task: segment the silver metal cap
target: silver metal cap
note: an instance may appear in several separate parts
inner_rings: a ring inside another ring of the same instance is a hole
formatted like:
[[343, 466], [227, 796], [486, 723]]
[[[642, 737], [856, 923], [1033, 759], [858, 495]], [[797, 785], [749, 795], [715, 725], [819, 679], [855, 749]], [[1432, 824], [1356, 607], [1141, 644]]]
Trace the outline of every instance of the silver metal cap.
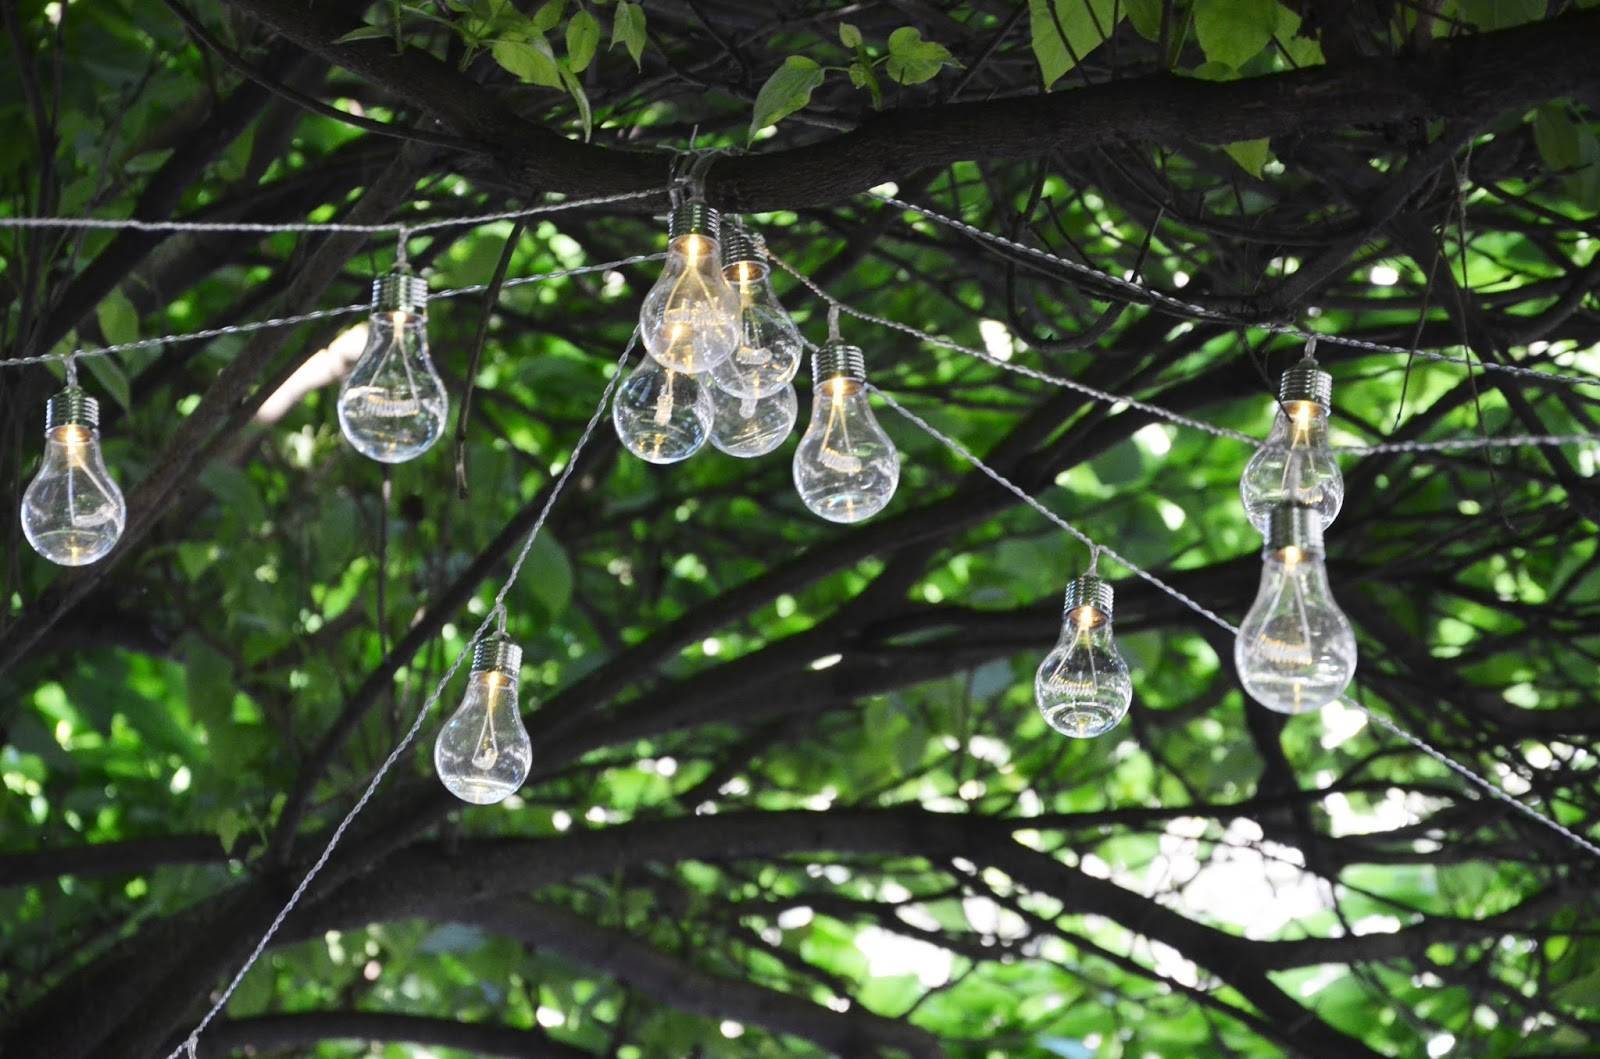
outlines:
[[851, 379], [859, 383], [865, 381], [864, 354], [860, 348], [837, 340], [831, 340], [814, 352], [812, 357], [813, 377], [813, 387], [823, 381], [839, 378]]
[[[1086, 574], [1073, 579], [1067, 586], [1064, 599], [1063, 614], [1068, 620], [1075, 620], [1075, 612], [1086, 607], [1098, 611], [1103, 621], [1111, 621], [1113, 613], [1114, 594], [1112, 584], [1095, 574]], [[1099, 624], [1092, 621], [1083, 624]]]
[[425, 278], [403, 271], [394, 271], [378, 277], [374, 280], [372, 290], [372, 306], [374, 310], [389, 312], [425, 312], [428, 298], [428, 284]]
[[471, 668], [473, 672], [497, 670], [513, 678], [519, 674], [522, 655], [522, 649], [502, 632], [491, 632], [478, 641], [474, 647]]
[[81, 388], [74, 386], [69, 386], [50, 397], [46, 403], [45, 422], [46, 433], [59, 426], [78, 425], [93, 429], [98, 427], [98, 401]]
[[1307, 505], [1285, 502], [1275, 506], [1269, 510], [1265, 538], [1266, 551], [1278, 551], [1286, 548], [1293, 547], [1308, 551], [1321, 551], [1323, 544], [1323, 530], [1321, 517], [1317, 509]]
[[669, 214], [668, 227], [669, 237], [674, 238], [685, 235], [696, 234], [716, 239], [718, 235], [719, 221], [720, 216], [718, 211], [701, 200], [692, 199], [679, 203]]
[[763, 277], [770, 270], [766, 259], [764, 238], [737, 218], [724, 218], [720, 227], [721, 261], [724, 272], [741, 264], [755, 267]]
[[1308, 357], [1302, 360], [1283, 374], [1280, 381], [1279, 400], [1284, 403], [1306, 401], [1314, 402], [1326, 412], [1331, 407], [1332, 375], [1319, 369], [1315, 361]]

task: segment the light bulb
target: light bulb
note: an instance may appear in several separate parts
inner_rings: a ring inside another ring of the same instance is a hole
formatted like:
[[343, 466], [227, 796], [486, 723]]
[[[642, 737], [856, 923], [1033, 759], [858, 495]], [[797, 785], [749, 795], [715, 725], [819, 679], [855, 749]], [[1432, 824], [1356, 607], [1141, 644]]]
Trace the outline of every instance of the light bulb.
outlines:
[[448, 415], [448, 394], [429, 357], [426, 330], [427, 280], [401, 271], [379, 277], [373, 284], [373, 306], [367, 346], [340, 390], [337, 407], [342, 432], [352, 447], [367, 457], [386, 463], [403, 463], [427, 451], [443, 433]]
[[659, 279], [644, 299], [640, 313], [641, 338], [649, 355], [666, 367], [685, 374], [700, 374], [729, 358], [740, 344], [739, 302], [721, 270], [717, 212], [700, 200], [690, 200], [676, 206], [669, 218], [669, 239], [667, 256]]
[[724, 274], [738, 299], [740, 338], [734, 354], [710, 367], [713, 378], [719, 387], [739, 397], [758, 398], [779, 392], [795, 378], [802, 357], [803, 343], [800, 333], [772, 290], [764, 245], [759, 235], [738, 222], [722, 223], [722, 265]]
[[1278, 409], [1270, 435], [1248, 462], [1240, 481], [1241, 496], [1248, 517], [1257, 530], [1264, 532], [1271, 509], [1285, 501], [1315, 508], [1324, 527], [1332, 522], [1340, 510], [1344, 492], [1342, 475], [1328, 439], [1328, 412], [1331, 404], [1332, 376], [1318, 368], [1309, 356], [1281, 376]]
[[759, 398], [737, 397], [715, 386], [709, 387], [716, 411], [710, 440], [717, 449], [734, 457], [749, 458], [764, 455], [781, 446], [792, 430], [797, 418], [797, 398], [793, 385], [786, 385], [771, 395]]
[[1114, 641], [1112, 624], [1113, 592], [1111, 585], [1093, 573], [1078, 577], [1068, 584], [1063, 611], [1063, 625], [1060, 640], [1039, 666], [1035, 678], [1036, 703], [1043, 717], [1054, 730], [1075, 738], [1091, 738], [1112, 729], [1128, 712], [1132, 697], [1132, 685], [1128, 667]]
[[446, 788], [459, 799], [474, 804], [494, 804], [516, 792], [527, 777], [531, 760], [531, 741], [518, 709], [518, 690], [521, 650], [502, 633], [491, 633], [475, 645], [466, 692], [461, 704], [439, 731], [434, 750], [435, 769]]
[[631, 453], [649, 462], [663, 464], [678, 462], [691, 456], [704, 445], [712, 429], [714, 409], [710, 380], [671, 371], [647, 356], [618, 387], [613, 403], [613, 420], [618, 436]]
[[79, 566], [94, 562], [108, 554], [119, 540], [127, 520], [123, 495], [104, 464], [98, 435], [98, 402], [73, 384], [48, 399], [46, 408], [45, 447], [39, 470], [24, 492], [20, 512], [25, 538], [42, 557], [63, 566]]
[[1233, 654], [1241, 683], [1254, 700], [1279, 713], [1295, 714], [1316, 710], [1339, 697], [1353, 676], [1358, 651], [1350, 624], [1333, 599], [1324, 564], [1322, 525], [1317, 509], [1285, 503], [1270, 510], [1259, 592], [1237, 635]]
[[793, 474], [799, 495], [808, 509], [823, 518], [840, 523], [856, 523], [881, 511], [893, 496], [899, 477], [899, 454], [872, 414], [865, 383], [863, 354], [860, 349], [833, 338], [813, 355], [813, 401], [809, 426], [794, 455]]

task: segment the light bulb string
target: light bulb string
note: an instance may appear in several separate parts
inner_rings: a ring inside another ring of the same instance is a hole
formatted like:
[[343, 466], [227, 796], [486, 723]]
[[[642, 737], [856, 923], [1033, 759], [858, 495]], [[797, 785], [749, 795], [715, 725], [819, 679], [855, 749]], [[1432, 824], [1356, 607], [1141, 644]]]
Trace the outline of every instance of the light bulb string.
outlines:
[[136, 219], [50, 217], [30, 216], [0, 217], [0, 228], [47, 228], [160, 232], [247, 233], [266, 234], [289, 233], [360, 233], [367, 234], [408, 233], [412, 235], [459, 226], [473, 226], [620, 202], [662, 196], [664, 189], [646, 189], [572, 199], [509, 210], [422, 221], [367, 224], [336, 222], [147, 221]]
[[1133, 294], [1182, 315], [1268, 331], [1277, 334], [1339, 345], [1371, 352], [1415, 357], [1472, 368], [1576, 386], [1600, 386], [1600, 378], [1548, 372], [1513, 364], [1502, 364], [1475, 358], [1459, 357], [1326, 333], [1314, 332], [1281, 322], [1242, 320], [1221, 311], [1180, 299], [1150, 287], [992, 232], [924, 206], [914, 204], [884, 193], [874, 191], [865, 193], [879, 201], [914, 213], [980, 240], [1042, 260]]
[[[1263, 443], [1257, 437], [1191, 417], [1144, 400], [1099, 389], [1088, 384], [1001, 359], [983, 350], [859, 309], [832, 295], [780, 256], [769, 251], [767, 258], [792, 276], [829, 307], [830, 333], [837, 313], [841, 312], [860, 320], [907, 334], [927, 344], [974, 357], [1002, 370], [1021, 375], [1055, 387], [1069, 389], [1109, 405], [1122, 404], [1182, 427], [1258, 447]], [[1335, 452], [1359, 455], [1387, 453], [1417, 453], [1466, 449], [1491, 449], [1600, 443], [1600, 434], [1544, 434], [1486, 438], [1481, 436], [1433, 441], [1401, 441], [1331, 447]]]
[[253, 968], [327, 863], [349, 827], [369, 803], [384, 778], [412, 745], [446, 688], [492, 624], [504, 621], [506, 597], [515, 585], [539, 535], [578, 462], [580, 456], [608, 408], [612, 393], [624, 375], [623, 369], [638, 342], [636, 329], [616, 364], [616, 370], [603, 388], [598, 405], [551, 485], [549, 495], [524, 540], [488, 612], [426, 698], [406, 732], [370, 778], [361, 795], [335, 828], [326, 844], [239, 969], [179, 1047], [168, 1054], [167, 1059], [179, 1059], [180, 1055], [197, 1056], [198, 1039], [223, 1010], [249, 971]]
[[[957, 440], [942, 432], [869, 381], [866, 386], [897, 413], [1011, 493], [1047, 520], [1089, 547], [1093, 556], [1103, 553], [1118, 564], [1196, 613], [1236, 636], [1238, 626], [1167, 582], [1136, 564], [1108, 546], [1099, 543], [980, 459]], [[1514, 797], [1500, 787], [1387, 717], [1344, 694], [1340, 701], [1485, 792], [1529, 819], [1561, 836], [1599, 859], [1600, 846]]]
[[[370, 311], [371, 303], [363, 302], [282, 317], [172, 334], [97, 347], [80, 348], [71, 351], [0, 360], [0, 368], [25, 366], [59, 362], [72, 362], [79, 358], [100, 357], [179, 342], [202, 340], [298, 324]], [[502, 286], [508, 288], [594, 273], [615, 270], [664, 259], [665, 254], [658, 252], [509, 279]], [[475, 284], [429, 293], [429, 302], [480, 293], [487, 289], [487, 284]]]

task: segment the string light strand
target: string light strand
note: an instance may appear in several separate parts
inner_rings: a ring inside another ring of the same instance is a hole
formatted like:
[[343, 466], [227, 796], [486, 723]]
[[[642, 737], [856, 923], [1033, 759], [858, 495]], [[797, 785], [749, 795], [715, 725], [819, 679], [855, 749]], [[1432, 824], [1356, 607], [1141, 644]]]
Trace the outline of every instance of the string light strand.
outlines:
[[[229, 325], [192, 332], [178, 333], [98, 347], [0, 360], [0, 368], [17, 367], [57, 362], [71, 362], [79, 358], [98, 357], [180, 342], [202, 340], [298, 324], [370, 311], [370, 303], [358, 303], [266, 320]], [[652, 253], [525, 276], [506, 281], [505, 287], [520, 286], [599, 272], [604, 272], [662, 259], [664, 254]], [[430, 301], [452, 298], [483, 292], [487, 285], [480, 284], [443, 290], [429, 295]]]
[[[985, 463], [964, 446], [903, 406], [882, 390], [868, 383], [868, 387], [896, 412], [1017, 497], [1049, 521], [1092, 549], [1097, 549], [1130, 572], [1230, 633], [1237, 636], [1238, 626], [1107, 546], [1096, 542], [1080, 529], [1056, 514], [1031, 495]], [[1384, 715], [1379, 714], [1348, 696], [1340, 696], [1342, 702], [1497, 800], [1539, 825], [1554, 832], [1599, 859], [1600, 846], [1514, 797], [1498, 786]]]
[[1049, 263], [1133, 294], [1141, 300], [1164, 307], [1179, 315], [1249, 327], [1306, 340], [1313, 339], [1369, 352], [1408, 356], [1549, 382], [1557, 382], [1575, 386], [1600, 386], [1600, 378], [1549, 372], [1523, 366], [1451, 356], [1430, 351], [1380, 343], [1333, 334], [1312, 332], [1281, 322], [1240, 320], [1227, 313], [1178, 298], [1142, 284], [989, 231], [967, 222], [881, 192], [868, 192], [873, 198], [916, 214], [972, 237]]
[[384, 778], [410, 747], [454, 676], [473, 652], [473, 647], [505, 611], [505, 599], [513, 588], [552, 509], [573, 472], [584, 449], [609, 406], [612, 392], [623, 377], [623, 368], [637, 344], [638, 334], [636, 330], [617, 362], [615, 371], [604, 387], [599, 402], [566, 461], [550, 486], [550, 493], [524, 540], [488, 611], [462, 650], [458, 652], [418, 711], [410, 727], [373, 774], [363, 792], [332, 833], [329, 840], [232, 979], [180, 1045], [166, 1059], [197, 1055], [198, 1039], [226, 1005], [330, 859], [343, 836], [374, 795]]
[[[1000, 369], [1060, 388], [1069, 389], [1110, 405], [1122, 404], [1182, 427], [1258, 447], [1262, 441], [1255, 436], [1190, 417], [1147, 401], [1107, 391], [1064, 377], [1002, 359], [986, 351], [857, 308], [835, 297], [781, 257], [769, 251], [768, 258], [806, 287], [829, 306], [830, 316], [842, 312], [860, 320], [904, 333], [927, 344], [973, 357]], [[1475, 437], [1434, 441], [1400, 441], [1336, 447], [1335, 451], [1358, 455], [1385, 453], [1413, 453], [1467, 449], [1489, 449], [1600, 443], [1600, 434], [1519, 435], [1496, 438]]]

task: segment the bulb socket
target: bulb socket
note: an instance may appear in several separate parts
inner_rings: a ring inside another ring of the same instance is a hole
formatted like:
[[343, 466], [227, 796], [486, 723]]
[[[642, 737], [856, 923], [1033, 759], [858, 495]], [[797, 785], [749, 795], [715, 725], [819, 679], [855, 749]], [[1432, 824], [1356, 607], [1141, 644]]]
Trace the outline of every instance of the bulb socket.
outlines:
[[496, 670], [514, 679], [518, 677], [523, 650], [502, 632], [492, 632], [480, 639], [474, 647], [471, 669], [476, 672]]
[[850, 380], [859, 385], [865, 381], [864, 353], [860, 348], [837, 340], [830, 340], [812, 354], [813, 382], [814, 387], [831, 380], [844, 379]]
[[761, 235], [736, 218], [724, 218], [719, 229], [721, 252], [721, 264], [725, 274], [741, 265], [753, 266], [760, 275], [766, 275], [769, 268], [766, 258], [764, 240]]
[[1265, 540], [1266, 551], [1279, 552], [1289, 548], [1296, 548], [1303, 552], [1310, 551], [1320, 552], [1323, 547], [1323, 528], [1320, 514], [1316, 508], [1306, 505], [1286, 502], [1274, 506], [1268, 513]]
[[93, 429], [98, 428], [99, 416], [99, 402], [80, 387], [70, 386], [49, 397], [45, 412], [45, 429], [47, 433], [57, 427], [75, 425]]
[[1331, 408], [1332, 380], [1331, 374], [1318, 368], [1314, 360], [1307, 357], [1285, 372], [1280, 379], [1279, 396], [1280, 402], [1287, 405], [1293, 402], [1313, 402], [1325, 413]]
[[[1095, 574], [1084, 574], [1070, 581], [1064, 594], [1063, 615], [1067, 620], [1084, 625], [1095, 625], [1112, 620], [1114, 605], [1114, 590], [1109, 582]], [[1098, 613], [1088, 615], [1091, 620], [1081, 621], [1078, 613], [1085, 610]]]
[[715, 240], [718, 236], [720, 213], [701, 199], [690, 199], [677, 204], [669, 214], [668, 223], [669, 239], [689, 235], [698, 235], [708, 237]]
[[411, 312], [421, 314], [425, 313], [428, 299], [428, 284], [426, 279], [406, 271], [394, 271], [378, 277], [374, 280], [372, 290], [372, 307], [375, 312]]

